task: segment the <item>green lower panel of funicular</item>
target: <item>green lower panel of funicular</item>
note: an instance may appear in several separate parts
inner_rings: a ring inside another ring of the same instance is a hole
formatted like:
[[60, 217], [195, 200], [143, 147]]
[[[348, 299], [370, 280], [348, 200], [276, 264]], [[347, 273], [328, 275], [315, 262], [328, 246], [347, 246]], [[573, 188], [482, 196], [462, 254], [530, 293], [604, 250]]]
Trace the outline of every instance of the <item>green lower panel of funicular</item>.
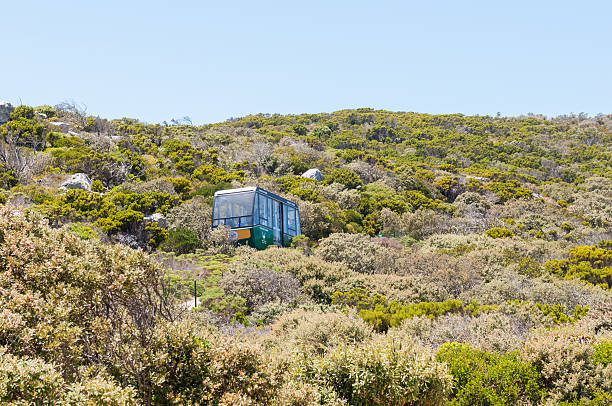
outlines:
[[259, 226], [254, 226], [251, 230], [251, 236], [249, 240], [249, 245], [257, 249], [264, 249], [271, 245], [274, 245], [273, 238], [273, 231], [265, 227]]
[[[247, 244], [252, 247], [262, 250], [270, 246], [275, 245], [274, 242], [273, 231], [267, 227], [259, 226], [255, 226], [250, 229], [250, 236], [247, 238], [238, 239], [237, 242], [240, 244]], [[286, 247], [290, 246], [292, 238], [287, 235], [283, 235], [282, 245]]]

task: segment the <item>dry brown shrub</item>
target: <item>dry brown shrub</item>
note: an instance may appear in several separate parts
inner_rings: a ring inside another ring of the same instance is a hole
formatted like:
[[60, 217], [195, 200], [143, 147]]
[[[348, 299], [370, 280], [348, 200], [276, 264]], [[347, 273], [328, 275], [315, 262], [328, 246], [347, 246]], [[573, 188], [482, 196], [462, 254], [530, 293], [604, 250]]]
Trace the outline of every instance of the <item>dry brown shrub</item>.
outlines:
[[278, 301], [281, 303], [290, 304], [295, 302], [300, 294], [300, 286], [299, 282], [292, 274], [279, 272], [265, 268], [258, 268], [253, 266], [242, 271], [234, 272], [225, 272], [218, 284], [228, 295], [239, 296], [245, 299], [248, 310], [252, 311], [256, 308], [270, 302]]
[[314, 254], [327, 261], [337, 261], [342, 262], [352, 270], [356, 272], [372, 274], [375, 273], [394, 273], [396, 269], [396, 262], [399, 262], [401, 257], [396, 250], [390, 249], [382, 246], [371, 241], [369, 237], [362, 234], [335, 233], [320, 242]]
[[337, 291], [347, 292], [353, 289], [363, 289], [369, 292], [373, 295], [379, 294], [385, 297], [389, 300], [395, 300], [406, 303], [411, 303], [424, 301], [428, 302], [443, 301], [450, 298], [448, 292], [442, 287], [435, 283], [421, 277], [413, 275], [375, 274], [364, 274], [354, 273], [335, 283], [332, 287]]
[[482, 313], [477, 316], [449, 314], [433, 319], [425, 317], [419, 317], [408, 319], [398, 328], [390, 330], [389, 334], [406, 337], [429, 347], [436, 349], [446, 342], [456, 342], [465, 343], [475, 348], [491, 352], [507, 352], [520, 349], [535, 327], [551, 327], [554, 323], [540, 312], [533, 312], [527, 307], [520, 307], [503, 304], [496, 310]]
[[298, 310], [281, 316], [271, 327], [272, 339], [279, 346], [289, 346], [308, 354], [322, 354], [335, 347], [362, 343], [372, 337], [374, 333], [373, 329], [353, 312], [344, 313], [338, 312], [323, 313], [314, 311], [306, 311]]
[[545, 384], [553, 401], [571, 401], [577, 399], [589, 399], [596, 391], [612, 392], [612, 365], [595, 364], [592, 359], [593, 351], [593, 337], [582, 335], [570, 328], [544, 332], [528, 340], [520, 353], [523, 359], [534, 364], [540, 371]]
[[239, 402], [236, 404], [270, 404], [276, 396], [276, 392], [283, 382], [283, 376], [285, 372], [264, 350], [260, 345], [248, 337], [237, 336], [235, 337], [219, 337], [211, 340], [211, 363], [209, 367], [209, 379], [207, 383], [209, 395], [208, 401], [216, 399], [223, 399], [227, 402]]
[[197, 196], [170, 210], [167, 216], [168, 229], [173, 229], [186, 228], [197, 234], [201, 241], [205, 241], [208, 237], [210, 233], [210, 227], [212, 215], [212, 208], [202, 197]]
[[596, 287], [584, 284], [577, 280], [562, 280], [550, 275], [544, 275], [536, 279], [507, 270], [495, 276], [496, 277], [490, 280], [462, 293], [459, 297], [460, 300], [467, 301], [475, 300], [485, 304], [495, 304], [504, 302], [508, 300], [527, 300], [539, 303], [564, 305], [569, 309], [574, 309], [577, 305], [593, 307], [610, 301], [610, 292]]
[[308, 383], [298, 382], [289, 379], [280, 389], [276, 398], [273, 402], [271, 406], [318, 406], [323, 404], [330, 406], [337, 406], [346, 405], [346, 403], [336, 399], [330, 402], [330, 399], [326, 399], [324, 403], [319, 389], [314, 385]]

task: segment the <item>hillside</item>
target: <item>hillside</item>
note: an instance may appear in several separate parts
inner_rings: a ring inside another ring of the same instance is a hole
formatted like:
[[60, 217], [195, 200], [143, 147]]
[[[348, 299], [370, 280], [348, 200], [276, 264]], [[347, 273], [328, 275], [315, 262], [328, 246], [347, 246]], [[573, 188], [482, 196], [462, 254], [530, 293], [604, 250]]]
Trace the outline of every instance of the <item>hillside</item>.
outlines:
[[[0, 168], [0, 401], [7, 403], [108, 404], [443, 405], [514, 405], [519, 404], [610, 405], [612, 398], [612, 116], [502, 117], [422, 114], [363, 109], [304, 115], [254, 115], [205, 126], [144, 124], [135, 119], [110, 120], [88, 115], [76, 105], [18, 107], [0, 115]], [[223, 230], [210, 231], [212, 196], [216, 190], [257, 185], [298, 203], [303, 235], [295, 239], [292, 247], [260, 250], [234, 245]], [[321, 171], [322, 181], [300, 176], [314, 167]], [[195, 279], [199, 306], [192, 310]]]

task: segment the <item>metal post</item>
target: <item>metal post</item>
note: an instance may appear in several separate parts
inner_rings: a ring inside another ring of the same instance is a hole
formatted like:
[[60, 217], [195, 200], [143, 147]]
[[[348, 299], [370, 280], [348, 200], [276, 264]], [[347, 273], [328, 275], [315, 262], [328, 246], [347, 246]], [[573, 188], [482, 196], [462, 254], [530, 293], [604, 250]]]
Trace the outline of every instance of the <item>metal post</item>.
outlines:
[[194, 308], [197, 308], [197, 287], [196, 280], [194, 280]]

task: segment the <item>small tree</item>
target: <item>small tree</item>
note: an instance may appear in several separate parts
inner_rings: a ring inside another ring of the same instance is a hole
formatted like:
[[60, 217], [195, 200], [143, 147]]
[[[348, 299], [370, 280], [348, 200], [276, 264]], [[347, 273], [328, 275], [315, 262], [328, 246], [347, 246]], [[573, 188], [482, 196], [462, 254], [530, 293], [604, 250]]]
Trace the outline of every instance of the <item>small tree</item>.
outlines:
[[19, 136], [17, 136], [15, 132], [9, 131], [0, 138], [0, 169], [4, 169], [4, 171], [12, 171], [19, 181], [23, 183], [27, 181], [30, 178], [32, 170], [36, 163], [36, 157], [34, 153], [18, 144]]

